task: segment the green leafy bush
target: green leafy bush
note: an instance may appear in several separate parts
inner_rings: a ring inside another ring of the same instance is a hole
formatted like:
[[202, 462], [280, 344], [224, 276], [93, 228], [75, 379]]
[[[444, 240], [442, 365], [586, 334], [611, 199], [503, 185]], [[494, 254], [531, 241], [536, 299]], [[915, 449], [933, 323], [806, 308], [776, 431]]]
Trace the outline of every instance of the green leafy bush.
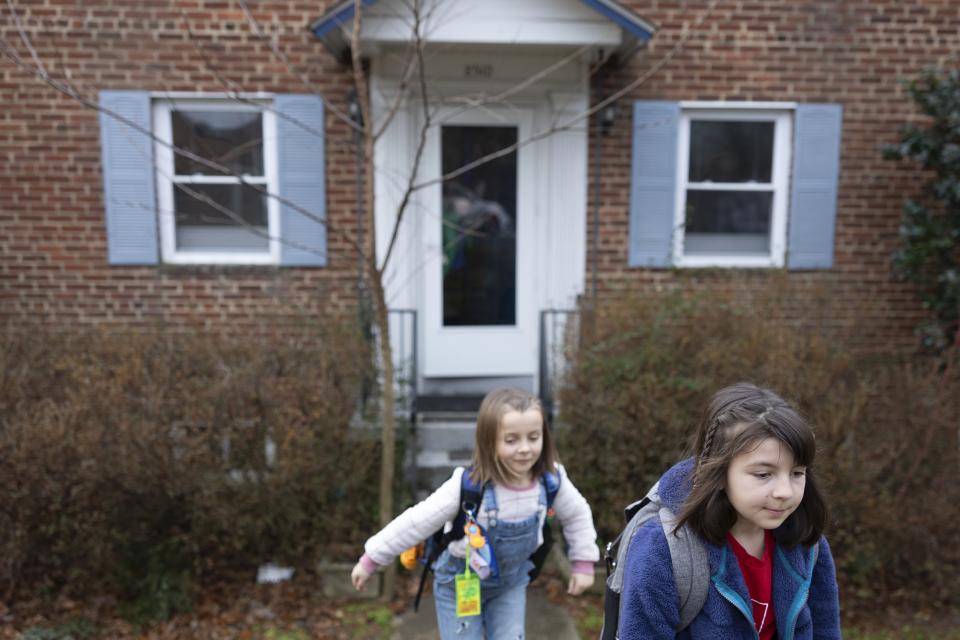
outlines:
[[924, 305], [931, 312], [931, 318], [918, 329], [925, 345], [938, 350], [952, 344], [960, 345], [960, 233], [960, 70], [935, 70], [931, 69], [907, 85], [907, 91], [926, 119], [921, 126], [911, 124], [903, 127], [899, 143], [884, 147], [884, 157], [894, 160], [912, 160], [931, 174], [931, 180], [914, 196], [906, 200], [900, 229], [901, 245], [894, 257], [894, 272], [901, 277], [918, 285]]
[[574, 356], [574, 366], [561, 393], [560, 452], [571, 475], [592, 506], [602, 544], [623, 529], [623, 507], [642, 495], [671, 464], [682, 458], [710, 394], [741, 379], [769, 386], [796, 403], [816, 427], [819, 442], [817, 470], [831, 501], [833, 520], [828, 534], [836, 554], [844, 595], [872, 605], [882, 596], [942, 603], [960, 598], [960, 536], [955, 522], [960, 495], [954, 476], [960, 466], [957, 428], [960, 380], [955, 369], [943, 370], [936, 362], [881, 359], [851, 354], [837, 338], [823, 334], [805, 319], [817, 316], [817, 309], [797, 307], [798, 294], [786, 279], [773, 274], [766, 285], [753, 279], [748, 286], [683, 287], [656, 294], [626, 296], [605, 306], [600, 314], [584, 317], [581, 343]]
[[375, 524], [376, 486], [378, 443], [347, 426], [356, 408], [357, 390], [370, 362], [363, 339], [348, 330], [327, 330], [307, 338], [227, 338], [197, 333], [54, 332], [33, 328], [0, 334], [0, 557], [0, 588], [9, 596], [17, 589], [59, 589], [82, 584], [84, 591], [109, 588], [121, 595], [128, 618], [139, 620], [165, 617], [189, 607], [192, 581], [202, 575], [252, 567], [269, 560], [310, 567], [321, 555], [342, 554], [347, 544], [354, 550]]

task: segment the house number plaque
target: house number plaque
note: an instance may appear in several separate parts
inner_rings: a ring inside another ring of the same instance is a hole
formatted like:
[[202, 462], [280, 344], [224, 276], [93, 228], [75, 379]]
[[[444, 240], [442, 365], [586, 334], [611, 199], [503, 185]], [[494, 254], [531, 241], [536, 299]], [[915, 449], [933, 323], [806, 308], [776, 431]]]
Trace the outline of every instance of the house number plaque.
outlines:
[[494, 72], [494, 68], [492, 64], [487, 64], [474, 63], [470, 64], [466, 64], [464, 68], [464, 76], [468, 78], [492, 78]]

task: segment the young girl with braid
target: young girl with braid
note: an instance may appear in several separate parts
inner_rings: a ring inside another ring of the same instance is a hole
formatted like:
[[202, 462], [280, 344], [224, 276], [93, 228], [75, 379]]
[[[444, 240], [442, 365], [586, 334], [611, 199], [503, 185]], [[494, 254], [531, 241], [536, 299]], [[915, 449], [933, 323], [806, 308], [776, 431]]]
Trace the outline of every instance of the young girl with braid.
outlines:
[[704, 606], [689, 625], [679, 630], [679, 596], [672, 574], [671, 558], [665, 532], [657, 517], [641, 526], [628, 549], [620, 607], [619, 637], [623, 640], [684, 638], [786, 640], [840, 638], [838, 590], [830, 548], [822, 534], [828, 513], [814, 474], [815, 438], [810, 426], [793, 407], [769, 389], [742, 382], [719, 391], [712, 398], [695, 437], [694, 456], [675, 465], [658, 482], [661, 502], [677, 516], [674, 531], [682, 526], [704, 544], [709, 560], [710, 581]]

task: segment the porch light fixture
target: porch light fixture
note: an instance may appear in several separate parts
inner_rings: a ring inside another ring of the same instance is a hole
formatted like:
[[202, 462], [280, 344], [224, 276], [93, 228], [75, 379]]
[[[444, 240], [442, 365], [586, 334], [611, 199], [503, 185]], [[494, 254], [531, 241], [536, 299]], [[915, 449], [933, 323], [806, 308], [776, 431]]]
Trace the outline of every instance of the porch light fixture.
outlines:
[[615, 122], [616, 114], [616, 101], [602, 110], [600, 122], [602, 135], [607, 135]]

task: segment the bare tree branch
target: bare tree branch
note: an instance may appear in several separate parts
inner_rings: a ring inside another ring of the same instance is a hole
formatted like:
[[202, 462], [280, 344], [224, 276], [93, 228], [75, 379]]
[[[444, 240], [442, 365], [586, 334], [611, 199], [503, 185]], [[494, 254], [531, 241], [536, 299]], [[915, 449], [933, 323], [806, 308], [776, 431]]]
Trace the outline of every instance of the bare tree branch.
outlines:
[[[194, 198], [201, 201], [227, 216], [251, 234], [270, 241], [274, 241], [287, 246], [325, 258], [329, 257], [328, 253], [292, 240], [271, 234], [252, 224], [235, 212], [206, 195], [191, 188], [183, 183], [172, 182], [173, 186]], [[116, 199], [111, 199], [115, 203], [138, 207], [147, 211], [163, 214], [170, 214], [177, 216], [178, 210], [162, 210], [143, 203]], [[165, 174], [153, 163], [157, 172], [169, 178], [169, 174]], [[220, 222], [215, 219], [209, 219], [210, 222]]]
[[[175, 181], [174, 176], [166, 172], [161, 168], [157, 159], [153, 158], [151, 164], [154, 171], [164, 177], [176, 188], [196, 199], [205, 203], [227, 216], [253, 235], [322, 257], [327, 258], [327, 252], [319, 251], [312, 247], [298, 243], [292, 240], [272, 235], [247, 221], [240, 215], [204, 194], [190, 188], [186, 185]], [[34, 54], [34, 60], [40, 71], [42, 65], [32, 46], [29, 37], [24, 33], [20, 33], [24, 43]], [[147, 209], [152, 212], [153, 208], [148, 206], [141, 202], [124, 201], [113, 199], [115, 203], [135, 206]], [[76, 93], [81, 93], [75, 83], [65, 79], [64, 84]], [[238, 100], [260, 107], [265, 105], [238, 97]], [[66, 78], [67, 70], [60, 59], [61, 70]], [[177, 215], [177, 210], [171, 211], [157, 211], [162, 214], [166, 213]], [[50, 78], [49, 73], [43, 68], [43, 77]], [[206, 53], [200, 50], [201, 55]]]
[[[519, 83], [495, 95], [478, 98], [463, 98], [464, 105], [436, 121], [434, 125], [441, 125], [451, 120], [459, 115], [472, 109], [482, 107], [489, 104], [501, 103], [509, 97], [535, 84], [555, 71], [574, 61], [590, 48], [586, 45], [579, 48]], [[458, 100], [455, 98], [450, 101]]]
[[[271, 113], [278, 117], [298, 125], [306, 131], [326, 140], [329, 149], [329, 139], [324, 132], [317, 131], [309, 125], [285, 113], [279, 112], [271, 106], [255, 99], [245, 97], [243, 87], [215, 66], [207, 51], [197, 39], [185, 14], [180, 12], [192, 46], [204, 62], [204, 66], [225, 89], [227, 97], [240, 103], [250, 105]], [[442, 224], [462, 234], [477, 237], [486, 237], [486, 233], [477, 231], [450, 221], [441, 219]], [[391, 174], [395, 178], [400, 178], [405, 189], [409, 186], [409, 176], [403, 175], [398, 171], [391, 171], [389, 167], [375, 166], [377, 174]], [[405, 67], [406, 80], [418, 67], [416, 54], [411, 54]], [[536, 79], [569, 62], [568, 57], [537, 75]], [[402, 93], [394, 102], [391, 113], [384, 122], [388, 124], [398, 106], [402, 104]], [[416, 50], [418, 42], [423, 40], [415, 38], [410, 44], [409, 49]], [[508, 95], [518, 89], [512, 88], [502, 92], [501, 96]], [[176, 98], [168, 96], [168, 100], [175, 102]], [[380, 133], [384, 132], [382, 127]]]
[[423, 122], [420, 128], [420, 136], [415, 154], [409, 183], [398, 206], [396, 219], [394, 223], [390, 239], [380, 270], [383, 271], [389, 263], [409, 201], [414, 191], [414, 185], [426, 145], [431, 119], [429, 110], [425, 68], [423, 56], [423, 41], [420, 29], [419, 14], [416, 15], [414, 27], [418, 73], [420, 87], [422, 98], [421, 102]]
[[706, 10], [694, 24], [692, 28], [686, 30], [672, 48], [640, 77], [583, 112], [574, 116], [559, 124], [549, 127], [511, 145], [470, 162], [446, 174], [420, 183], [413, 187], [417, 190], [453, 179], [475, 168], [557, 133], [571, 128], [642, 85], [680, 52], [687, 42], [713, 12], [721, 0], [713, 0]]
[[238, 183], [253, 189], [262, 195], [289, 207], [298, 213], [324, 226], [331, 233], [339, 234], [356, 250], [365, 256], [365, 251], [347, 231], [334, 228], [322, 217], [258, 184], [249, 182], [243, 175], [235, 173], [228, 167], [198, 155], [193, 152], [161, 139], [152, 131], [101, 105], [96, 101], [83, 95], [80, 91], [68, 83], [60, 81], [26, 63], [10, 44], [4, 39], [0, 38], [0, 53], [10, 60], [23, 71], [35, 77], [52, 88], [90, 109], [102, 113], [147, 137], [152, 141], [165, 147], [177, 154], [223, 174], [237, 179]]
[[28, 50], [38, 70], [42, 77], [48, 77], [48, 74], [22, 24], [16, 8], [11, 0], [7, 0], [7, 4], [13, 16], [17, 30], [24, 44]]
[[[302, 84], [323, 101], [326, 106], [339, 118], [348, 123], [350, 127], [358, 131], [362, 129], [361, 125], [353, 121], [348, 114], [344, 113], [323, 97], [319, 90], [310, 82], [308, 77], [294, 68], [288, 57], [266, 33], [251, 11], [246, 0], [237, 0], [253, 30], [268, 46], [275, 57], [283, 63], [290, 74], [299, 79]], [[385, 130], [402, 102], [402, 90], [388, 113], [384, 121], [377, 130], [373, 132], [368, 126], [368, 133], [376, 141]], [[408, 60], [403, 76], [405, 82], [413, 73], [412, 54]]]
[[270, 105], [258, 100], [246, 97], [244, 89], [238, 82], [228, 77], [226, 73], [216, 67], [205, 49], [197, 40], [185, 15], [181, 12], [188, 34], [188, 38], [196, 51], [202, 58], [204, 68], [211, 73], [220, 85], [224, 87], [226, 97], [243, 104], [254, 106], [262, 110], [273, 114], [279, 118], [296, 125], [305, 131], [315, 136], [331, 146], [331, 142], [325, 131], [319, 130], [288, 114], [278, 111]]
[[[396, 280], [399, 276], [397, 272], [389, 276], [385, 275], [384, 288], [389, 288], [394, 296], [399, 295], [414, 279], [420, 275], [432, 259], [431, 254], [425, 252], [419, 256], [421, 258], [418, 263], [405, 274], [402, 280]], [[454, 246], [462, 238], [454, 237], [447, 242], [442, 244], [438, 250], [436, 256], [442, 258], [446, 251]], [[462, 234], [477, 237], [489, 237], [491, 234], [470, 229], [466, 229]], [[427, 212], [418, 209], [417, 213], [423, 214]], [[441, 219], [441, 223], [446, 225], [448, 223]], [[393, 298], [389, 298], [387, 303], [392, 302]]]
[[265, 32], [250, 10], [246, 0], [237, 0], [254, 32], [270, 49], [273, 55], [284, 64], [286, 68], [294, 77], [298, 78], [303, 85], [309, 89], [312, 94], [322, 100], [325, 106], [341, 120], [353, 129], [359, 130], [360, 126], [350, 118], [349, 114], [345, 113], [324, 97], [321, 93], [310, 81], [309, 77], [305, 74], [296, 70], [292, 64], [289, 58]]
[[[390, 108], [386, 110], [383, 120], [372, 134], [375, 143], [384, 134], [401, 106], [406, 95], [407, 84], [418, 64], [422, 64], [422, 43], [426, 40], [423, 31], [423, 24], [431, 15], [430, 11], [424, 14], [421, 6], [414, 6], [404, 2], [407, 8], [414, 17], [413, 21], [407, 24], [414, 38], [407, 45], [408, 54], [405, 61], [403, 73], [397, 87], [397, 93]], [[405, 22], [402, 14], [393, 14]], [[435, 4], [434, 11], [439, 6]], [[417, 48], [421, 50], [418, 54]]]
[[374, 141], [378, 140], [384, 133], [392, 121], [403, 102], [406, 96], [407, 85], [415, 67], [416, 55], [411, 53], [407, 58], [404, 71], [398, 84], [397, 94], [393, 99], [393, 103], [387, 111], [385, 116], [382, 122], [379, 126], [372, 134]]

